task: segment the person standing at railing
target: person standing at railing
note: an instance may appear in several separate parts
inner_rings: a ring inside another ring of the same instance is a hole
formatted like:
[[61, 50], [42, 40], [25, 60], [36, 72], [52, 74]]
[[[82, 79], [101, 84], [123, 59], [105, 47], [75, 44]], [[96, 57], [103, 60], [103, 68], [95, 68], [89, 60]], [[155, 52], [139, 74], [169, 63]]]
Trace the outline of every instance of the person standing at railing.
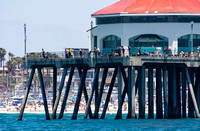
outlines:
[[101, 56], [101, 53], [99, 48], [97, 48], [98, 56]]
[[45, 59], [46, 58], [44, 49], [42, 47], [42, 57]]
[[98, 51], [96, 47], [95, 48], [94, 50], [95, 58], [97, 58], [97, 55]]
[[180, 56], [183, 57], [185, 56], [184, 50], [183, 49], [180, 53]]
[[85, 52], [83, 48], [82, 53], [83, 57], [85, 57]]
[[82, 51], [83, 50], [79, 49], [79, 56], [82, 57]]
[[164, 52], [164, 58], [166, 55], [167, 49], [165, 45], [163, 52]]
[[69, 54], [68, 56], [69, 52], [66, 48], [65, 50], [65, 58], [69, 58]]
[[69, 58], [71, 58], [72, 54], [72, 50], [73, 49], [69, 48]]
[[200, 46], [197, 47], [198, 57], [200, 57]]
[[131, 46], [128, 46], [129, 56], [131, 56]]
[[141, 48], [141, 46], [138, 51], [138, 56], [141, 56], [142, 51]]
[[121, 46], [121, 53], [124, 58], [124, 54], [125, 50], [123, 46]]

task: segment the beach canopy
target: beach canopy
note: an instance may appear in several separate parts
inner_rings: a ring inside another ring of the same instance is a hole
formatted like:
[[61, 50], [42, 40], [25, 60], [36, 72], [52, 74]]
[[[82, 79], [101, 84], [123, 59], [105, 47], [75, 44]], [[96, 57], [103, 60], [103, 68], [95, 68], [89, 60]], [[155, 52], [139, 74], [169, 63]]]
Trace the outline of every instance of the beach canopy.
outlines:
[[94, 13], [91, 15], [98, 15], [115, 14], [122, 14], [147, 13], [200, 13], [200, 0], [120, 0], [120, 1], [116, 3]]

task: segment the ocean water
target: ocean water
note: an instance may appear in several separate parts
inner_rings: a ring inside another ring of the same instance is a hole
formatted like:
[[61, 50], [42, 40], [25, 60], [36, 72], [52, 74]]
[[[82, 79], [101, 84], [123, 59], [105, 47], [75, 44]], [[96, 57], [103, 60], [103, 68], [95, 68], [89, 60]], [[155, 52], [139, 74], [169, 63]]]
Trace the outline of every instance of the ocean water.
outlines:
[[35, 114], [25, 113], [23, 116], [23, 120], [21, 121], [17, 121], [18, 115], [20, 114], [16, 113], [12, 114], [7, 114], [4, 113], [0, 114], [0, 130], [4, 131], [11, 130], [13, 131], [18, 130], [26, 131], [29, 130], [69, 130], [67, 131], [75, 130], [80, 131], [78, 130], [85, 131], [121, 131], [126, 130], [130, 131], [135, 130], [168, 130], [200, 130], [200, 119], [194, 119], [196, 118], [191, 119], [187, 118], [188, 119], [126, 119], [126, 114], [123, 114], [123, 119], [117, 120], [113, 119], [115, 118], [115, 114], [107, 114], [105, 119], [87, 119], [83, 120], [83, 114], [78, 114], [78, 119], [76, 120], [71, 120], [71, 118], [72, 114], [64, 114], [64, 116], [62, 120], [45, 120], [45, 114]]

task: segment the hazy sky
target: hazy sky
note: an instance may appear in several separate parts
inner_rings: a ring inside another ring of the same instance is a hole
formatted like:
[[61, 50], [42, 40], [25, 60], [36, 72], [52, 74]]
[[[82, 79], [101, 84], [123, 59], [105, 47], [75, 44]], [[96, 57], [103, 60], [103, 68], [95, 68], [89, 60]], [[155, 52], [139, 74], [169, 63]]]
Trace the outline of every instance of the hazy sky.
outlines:
[[91, 16], [91, 14], [116, 2], [120, 0], [117, 0], [63, 0], [0, 0], [0, 46], [6, 49], [7, 53], [10, 52], [14, 53], [15, 56], [24, 56], [24, 23], [28, 24], [27, 25], [27, 52], [41, 52], [42, 47], [48, 52], [62, 51], [66, 48], [71, 47], [84, 47], [88, 48], [89, 46], [88, 34], [86, 32], [90, 27], [90, 21], [94, 20]]

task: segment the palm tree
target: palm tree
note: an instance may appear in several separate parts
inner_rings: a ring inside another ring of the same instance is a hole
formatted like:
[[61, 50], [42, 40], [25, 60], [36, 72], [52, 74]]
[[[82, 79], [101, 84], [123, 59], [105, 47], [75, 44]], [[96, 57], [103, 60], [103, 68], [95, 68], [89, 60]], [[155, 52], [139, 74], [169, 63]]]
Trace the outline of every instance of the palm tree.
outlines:
[[17, 60], [17, 68], [20, 69], [22, 67], [23, 61], [21, 57], [15, 57], [16, 58], [14, 58], [16, 62]]
[[0, 48], [0, 54], [1, 64], [2, 66], [2, 62], [4, 58], [5, 60], [6, 50], [4, 48]]
[[9, 57], [9, 61], [10, 61], [10, 57], [12, 61], [12, 58], [13, 60], [14, 54], [10, 52], [8, 53]]
[[[3, 83], [4, 81], [4, 62], [6, 59], [5, 60], [6, 50], [4, 48], [0, 48], [0, 56], [1, 64], [3, 68]], [[2, 64], [3, 62], [3, 66]]]

